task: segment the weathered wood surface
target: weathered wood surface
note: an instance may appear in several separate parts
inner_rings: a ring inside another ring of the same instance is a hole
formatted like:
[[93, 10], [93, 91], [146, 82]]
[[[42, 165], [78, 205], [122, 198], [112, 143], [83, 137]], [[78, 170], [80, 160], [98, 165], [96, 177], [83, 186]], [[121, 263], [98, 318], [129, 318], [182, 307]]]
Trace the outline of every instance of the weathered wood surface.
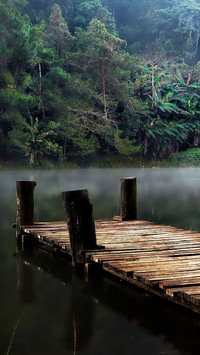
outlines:
[[[135, 284], [193, 310], [200, 313], [200, 233], [187, 230], [178, 229], [174, 227], [157, 225], [153, 223], [144, 221], [123, 221], [116, 217], [113, 221], [95, 221], [96, 235], [96, 239], [98, 244], [105, 246], [105, 249], [99, 250], [83, 250], [85, 260], [88, 262], [99, 263], [103, 269], [133, 284]], [[33, 225], [24, 227], [24, 232], [35, 236], [39, 241], [65, 253], [71, 255], [70, 239], [67, 231], [65, 222], [40, 222]]]
[[93, 207], [87, 190], [78, 190], [74, 191], [67, 191], [62, 193], [62, 197], [69, 234], [72, 253], [72, 262], [73, 266], [80, 263], [84, 263], [84, 255], [83, 250], [88, 249], [99, 249], [101, 248], [97, 245], [95, 227], [93, 213]]
[[36, 181], [17, 181], [16, 184], [16, 202], [17, 206], [16, 217], [16, 231], [18, 236], [22, 235], [21, 234], [21, 226], [24, 224], [33, 224], [34, 220], [34, 190], [36, 185]]
[[122, 220], [126, 221], [131, 220], [136, 220], [137, 218], [137, 179], [135, 178], [121, 178], [121, 214]]

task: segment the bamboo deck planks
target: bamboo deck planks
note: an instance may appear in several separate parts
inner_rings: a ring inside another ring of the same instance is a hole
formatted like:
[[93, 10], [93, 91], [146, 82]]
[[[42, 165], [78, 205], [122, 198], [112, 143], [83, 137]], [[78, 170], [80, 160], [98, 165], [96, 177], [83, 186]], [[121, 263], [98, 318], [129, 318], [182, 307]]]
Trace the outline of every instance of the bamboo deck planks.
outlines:
[[[106, 247], [105, 249], [85, 251], [85, 257], [87, 262], [99, 263], [103, 269], [118, 276], [123, 279], [169, 299], [200, 313], [200, 233], [188, 230], [179, 229], [174, 227], [157, 225], [151, 222], [141, 221], [122, 221], [117, 216], [113, 220], [97, 221], [95, 223], [97, 243]], [[69, 236], [66, 223], [61, 221], [56, 222], [38, 222], [33, 225], [22, 227], [24, 233], [34, 235], [40, 242], [57, 248], [71, 255], [71, 250]]]

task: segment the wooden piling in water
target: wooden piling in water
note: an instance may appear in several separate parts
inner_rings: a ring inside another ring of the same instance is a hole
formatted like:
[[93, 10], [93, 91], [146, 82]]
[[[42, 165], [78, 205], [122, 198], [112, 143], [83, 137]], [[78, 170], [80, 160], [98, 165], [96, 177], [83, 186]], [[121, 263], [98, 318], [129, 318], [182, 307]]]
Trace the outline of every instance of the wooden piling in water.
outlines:
[[[72, 263], [74, 267], [83, 270], [83, 266], [86, 273], [104, 271], [116, 276], [120, 279], [140, 287], [164, 298], [169, 299], [194, 311], [200, 313], [200, 233], [188, 230], [184, 230], [173, 227], [157, 225], [152, 222], [140, 220], [135, 221], [137, 215], [136, 192], [136, 178], [121, 179], [121, 217], [117, 216], [111, 220], [104, 220], [94, 221], [92, 204], [86, 190], [63, 192], [62, 197], [68, 226], [67, 230], [65, 221], [31, 223], [34, 213], [34, 202], [33, 193], [36, 182], [17, 182], [17, 228], [19, 235], [25, 236], [28, 242], [33, 238], [36, 242], [48, 247], [60, 254], [72, 257]], [[104, 247], [97, 245], [97, 240], [106, 246]]]
[[72, 263], [74, 267], [78, 264], [84, 263], [84, 255], [83, 251], [86, 250], [103, 249], [104, 247], [97, 245], [95, 227], [93, 213], [93, 207], [87, 190], [79, 190], [75, 191], [70, 191], [62, 192], [62, 197], [65, 214], [68, 226], [71, 246], [72, 256]]
[[20, 237], [22, 232], [22, 228], [20, 227], [27, 225], [32, 225], [34, 221], [34, 189], [36, 185], [36, 181], [17, 181], [16, 184], [16, 201], [17, 205], [16, 220], [16, 231], [17, 237]]
[[120, 183], [121, 181], [121, 217], [123, 221], [134, 220], [138, 219], [137, 218], [137, 181], [135, 177], [131, 178], [121, 178]]

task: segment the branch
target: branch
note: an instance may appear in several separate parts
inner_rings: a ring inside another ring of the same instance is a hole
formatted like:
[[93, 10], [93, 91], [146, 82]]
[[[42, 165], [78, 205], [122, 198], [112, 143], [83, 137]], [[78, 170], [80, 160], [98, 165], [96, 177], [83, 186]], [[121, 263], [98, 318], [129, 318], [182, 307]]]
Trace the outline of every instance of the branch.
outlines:
[[[106, 117], [101, 113], [93, 111], [89, 111], [80, 109], [76, 109], [68, 107], [68, 110], [71, 112], [75, 113], [82, 121], [84, 125], [85, 129], [86, 129], [91, 132], [95, 133], [95, 132], [99, 133], [99, 130], [103, 129], [107, 129], [106, 128], [105, 122], [111, 124], [112, 124], [118, 129], [116, 122], [109, 118], [109, 120], [107, 115]], [[95, 117], [97, 120], [97, 121], [93, 119], [91, 119]]]
[[89, 111], [80, 109], [76, 109], [68, 107], [69, 111], [73, 112], [77, 114], [91, 115], [96, 117], [100, 119], [102, 118], [102, 115], [100, 113], [93, 111]]

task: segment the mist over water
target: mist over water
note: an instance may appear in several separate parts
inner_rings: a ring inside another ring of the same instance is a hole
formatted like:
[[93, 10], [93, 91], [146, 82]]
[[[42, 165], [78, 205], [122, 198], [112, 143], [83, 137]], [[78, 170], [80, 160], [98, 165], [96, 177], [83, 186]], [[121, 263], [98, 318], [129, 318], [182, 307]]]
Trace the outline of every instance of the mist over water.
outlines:
[[0, 172], [0, 190], [1, 194], [0, 205], [1, 216], [0, 253], [0, 279], [1, 283], [0, 302], [0, 354], [43, 355], [81, 354], [85, 355], [102, 354], [130, 355], [135, 354], [197, 354], [199, 342], [199, 317], [184, 310], [135, 288], [131, 289], [105, 276], [87, 281], [82, 277], [73, 273], [70, 262], [60, 260], [41, 250], [30, 250], [16, 251], [15, 231], [10, 226], [15, 220], [16, 205], [15, 196], [15, 180], [35, 180], [37, 184], [35, 191], [35, 204], [36, 220], [63, 220], [64, 214], [60, 195], [63, 190], [88, 189], [94, 208], [95, 218], [109, 218], [120, 213], [120, 177], [137, 177], [138, 187], [138, 218], [200, 231], [200, 169], [193, 168], [181, 169], [78, 169], [41, 171], [37, 170], [5, 171]]
[[1, 205], [3, 213], [9, 218], [8, 210], [13, 211], [12, 222], [15, 218], [15, 186], [16, 180], [35, 180], [37, 184], [35, 191], [36, 219], [42, 220], [63, 219], [64, 215], [60, 195], [62, 191], [81, 189], [88, 189], [94, 208], [94, 213], [96, 218], [109, 218], [116, 214], [119, 214], [120, 208], [120, 178], [125, 177], [137, 177], [138, 213], [138, 218], [147, 219], [189, 228], [200, 228], [200, 221], [198, 217], [200, 213], [200, 168], [174, 168], [162, 169], [156, 168], [154, 169], [78, 169], [60, 170], [42, 171], [38, 170], [6, 171], [0, 173]]

